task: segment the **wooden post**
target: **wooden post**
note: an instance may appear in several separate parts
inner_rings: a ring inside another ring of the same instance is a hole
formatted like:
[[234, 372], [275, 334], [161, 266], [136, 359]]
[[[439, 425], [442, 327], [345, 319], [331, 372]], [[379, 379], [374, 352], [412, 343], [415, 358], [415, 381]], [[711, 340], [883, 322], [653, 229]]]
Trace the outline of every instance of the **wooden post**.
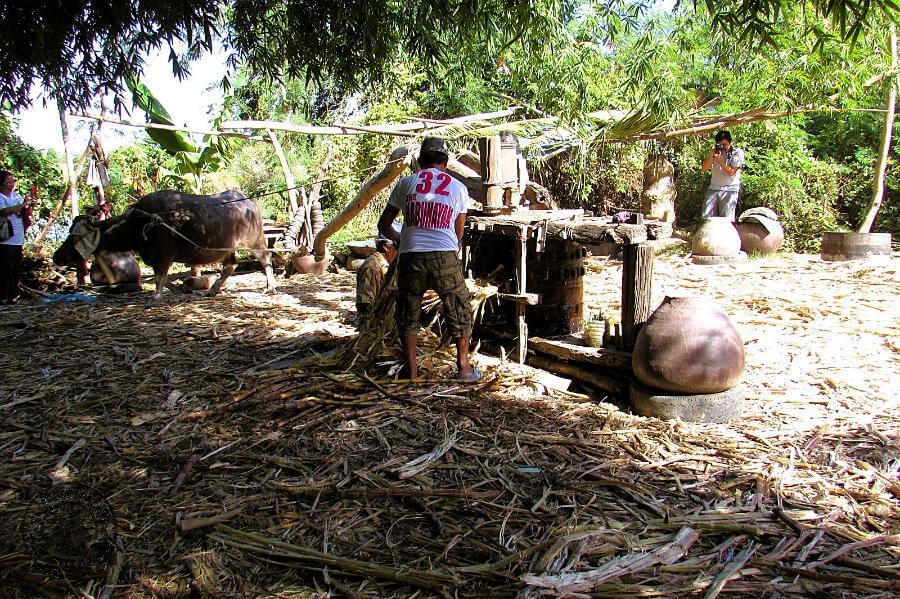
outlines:
[[297, 192], [294, 178], [278, 138], [270, 128], [267, 132], [281, 166], [287, 189], [290, 206], [290, 215], [296, 214], [298, 207], [297, 196]]
[[504, 203], [502, 144], [499, 134], [494, 136], [486, 137], [478, 139], [478, 145], [481, 159], [482, 179], [485, 190], [485, 197], [484, 208], [485, 212], [496, 213], [502, 210]]
[[623, 255], [621, 323], [624, 349], [629, 351], [633, 349], [641, 325], [649, 319], [651, 311], [651, 294], [653, 259], [654, 249], [649, 243], [640, 243], [638, 244], [625, 244]]
[[[527, 260], [527, 252], [528, 228], [520, 228], [515, 248], [515, 264], [517, 283], [517, 295], [522, 296], [526, 295], [527, 274], [526, 270]], [[527, 355], [527, 344], [528, 332], [525, 318], [526, 304], [517, 300], [516, 308], [517, 342], [515, 356], [516, 361], [521, 364], [525, 363]]]
[[72, 156], [70, 149], [69, 132], [68, 128], [66, 111], [64, 106], [60, 100], [57, 100], [60, 121], [66, 166], [69, 190], [69, 196], [71, 203], [71, 215], [73, 219], [79, 214], [79, 203], [77, 185], [77, 177], [75, 173]]

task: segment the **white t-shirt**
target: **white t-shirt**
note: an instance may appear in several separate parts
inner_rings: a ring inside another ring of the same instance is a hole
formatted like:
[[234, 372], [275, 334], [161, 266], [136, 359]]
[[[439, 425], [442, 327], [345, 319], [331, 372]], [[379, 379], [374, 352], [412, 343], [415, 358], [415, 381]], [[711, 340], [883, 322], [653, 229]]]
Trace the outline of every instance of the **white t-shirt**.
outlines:
[[[12, 223], [13, 235], [8, 239], [0, 242], [3, 245], [24, 245], [25, 240], [24, 235], [24, 225], [20, 214], [10, 214], [5, 216]], [[24, 198], [17, 192], [13, 190], [9, 196], [0, 193], [0, 209], [6, 208], [24, 203]]]
[[468, 192], [465, 186], [447, 173], [436, 168], [429, 168], [401, 179], [391, 192], [388, 204], [400, 210], [404, 216], [399, 249], [399, 253], [441, 251], [459, 251], [459, 242], [455, 229], [455, 223], [458, 215], [467, 212]]

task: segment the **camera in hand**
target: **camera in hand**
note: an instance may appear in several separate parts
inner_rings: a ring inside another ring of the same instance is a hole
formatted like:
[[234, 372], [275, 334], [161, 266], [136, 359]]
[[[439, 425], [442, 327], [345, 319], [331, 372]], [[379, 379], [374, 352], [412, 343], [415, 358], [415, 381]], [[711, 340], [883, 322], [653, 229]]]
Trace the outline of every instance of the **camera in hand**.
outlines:
[[724, 149], [724, 145], [720, 143], [716, 143], [714, 149], [716, 154], [720, 154], [723, 153]]

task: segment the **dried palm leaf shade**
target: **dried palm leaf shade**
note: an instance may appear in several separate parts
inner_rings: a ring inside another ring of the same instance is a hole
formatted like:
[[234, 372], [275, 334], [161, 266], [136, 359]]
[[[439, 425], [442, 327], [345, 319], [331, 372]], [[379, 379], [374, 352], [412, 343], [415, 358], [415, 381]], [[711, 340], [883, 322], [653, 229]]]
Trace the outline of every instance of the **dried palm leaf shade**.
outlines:
[[[22, 304], [0, 312], [0, 580], [3, 597], [507, 597], [894, 597], [900, 592], [900, 453], [897, 374], [900, 370], [900, 258], [883, 265], [825, 263], [806, 256], [782, 256], [721, 267], [696, 267], [680, 256], [660, 256], [655, 263], [654, 304], [665, 295], [710, 294], [733, 319], [747, 345], [747, 414], [728, 424], [695, 424], [640, 417], [609, 401], [552, 389], [544, 372], [474, 357], [486, 376], [476, 384], [451, 383], [452, 351], [437, 351], [437, 336], [423, 336], [422, 360], [431, 374], [419, 384], [398, 384], [377, 375], [385, 371], [380, 359], [367, 372], [322, 366], [321, 356], [355, 339], [353, 273], [293, 277], [273, 296], [260, 295], [261, 274], [235, 276], [217, 299], [168, 294], [157, 304], [146, 293], [80, 304]], [[620, 297], [621, 263], [588, 257], [585, 300], [590, 310], [616, 311]], [[47, 488], [79, 489], [80, 497], [35, 501]], [[75, 547], [87, 547], [85, 564], [60, 559]], [[85, 497], [100, 510], [72, 518]], [[84, 531], [80, 536], [58, 535], [69, 523]], [[18, 542], [22, 533], [40, 543]]]

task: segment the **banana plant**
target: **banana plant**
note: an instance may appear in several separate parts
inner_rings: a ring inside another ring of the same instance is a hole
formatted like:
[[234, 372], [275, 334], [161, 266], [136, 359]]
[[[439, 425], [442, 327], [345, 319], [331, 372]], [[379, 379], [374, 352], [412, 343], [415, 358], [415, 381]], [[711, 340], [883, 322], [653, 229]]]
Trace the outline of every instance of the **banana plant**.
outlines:
[[[172, 157], [158, 170], [162, 179], [197, 194], [202, 193], [204, 175], [221, 170], [231, 154], [231, 146], [226, 138], [213, 135], [205, 135], [201, 142], [197, 142], [188, 133], [163, 129], [147, 128], [148, 136]], [[169, 125], [175, 125], [171, 115], [145, 84], [132, 76], [126, 79], [126, 83], [132, 94], [134, 103], [146, 113], [150, 123]], [[221, 116], [215, 120], [214, 129], [218, 128]]]

